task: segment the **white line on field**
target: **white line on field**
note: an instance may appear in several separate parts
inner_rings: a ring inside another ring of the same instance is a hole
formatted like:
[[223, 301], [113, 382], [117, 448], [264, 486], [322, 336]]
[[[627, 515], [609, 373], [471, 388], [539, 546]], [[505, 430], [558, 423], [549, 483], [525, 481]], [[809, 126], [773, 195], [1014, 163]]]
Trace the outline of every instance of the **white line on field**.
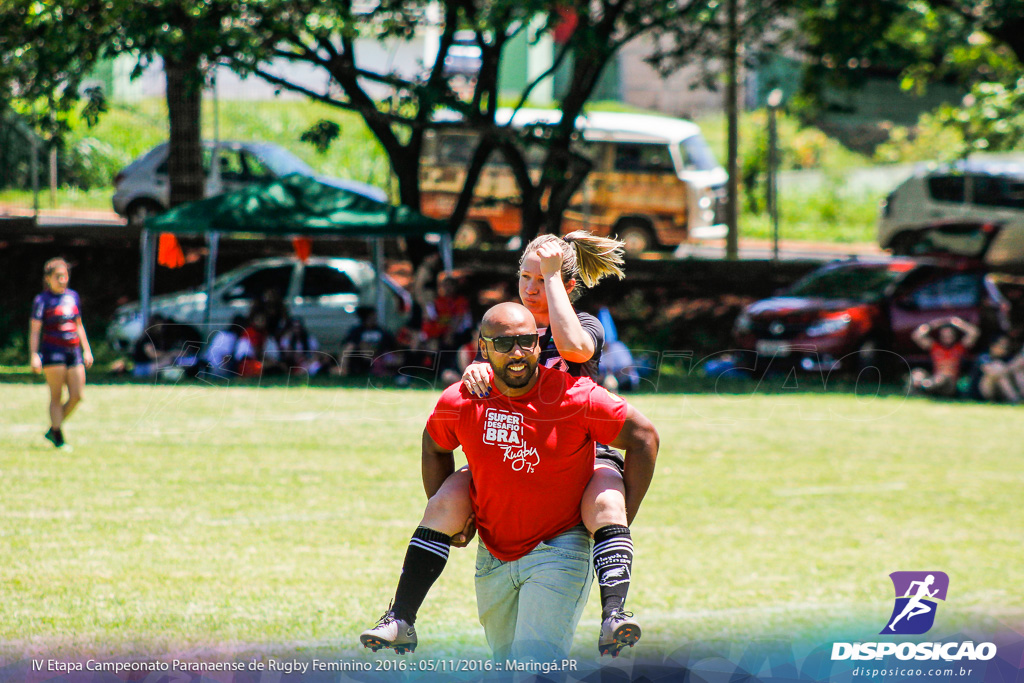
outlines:
[[904, 491], [907, 487], [906, 482], [891, 482], [886, 483], [845, 486], [816, 486], [785, 488], [776, 489], [772, 492], [777, 496], [786, 497], [824, 495], [836, 495], [870, 493], [889, 491]]

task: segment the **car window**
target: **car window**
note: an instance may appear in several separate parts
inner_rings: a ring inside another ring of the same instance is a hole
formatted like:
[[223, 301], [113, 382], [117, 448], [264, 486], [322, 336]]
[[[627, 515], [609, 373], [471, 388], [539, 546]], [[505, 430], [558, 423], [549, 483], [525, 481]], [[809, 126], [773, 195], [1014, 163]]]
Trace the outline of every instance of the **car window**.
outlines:
[[925, 255], [948, 254], [977, 258], [981, 258], [993, 238], [995, 227], [989, 224], [974, 222], [940, 224], [905, 233], [906, 237], [901, 253], [912, 255]]
[[963, 203], [965, 200], [965, 180], [963, 175], [940, 175], [928, 177], [928, 186], [929, 192], [933, 199], [937, 201], [954, 202]]
[[347, 274], [335, 268], [324, 266], [306, 266], [301, 293], [302, 297], [315, 297], [342, 294], [358, 293], [359, 290]]
[[718, 168], [719, 164], [707, 142], [699, 133], [690, 137], [682, 141], [680, 145], [680, 151], [684, 169], [711, 170]]
[[236, 284], [230, 287], [224, 296], [224, 300], [256, 299], [269, 289], [276, 290], [282, 298], [286, 295], [294, 266], [287, 265], [267, 268], [256, 271], [245, 277]]
[[475, 148], [473, 135], [451, 133], [439, 136], [437, 144], [437, 165], [451, 165], [468, 166]]
[[904, 273], [898, 269], [891, 268], [883, 264], [876, 265], [860, 265], [852, 267], [828, 267], [815, 271], [793, 285], [785, 294], [791, 296], [851, 299], [868, 302], [877, 300], [883, 296], [891, 284], [903, 277]]
[[977, 175], [972, 178], [973, 186], [973, 203], [980, 205], [1020, 209], [1024, 209], [1024, 179], [1005, 176]]
[[239, 181], [247, 179], [240, 149], [221, 148], [219, 155], [219, 163], [221, 179], [229, 181]]
[[292, 153], [275, 145], [264, 144], [257, 147], [261, 161], [271, 170], [275, 177], [282, 177], [294, 173], [311, 177], [316, 175], [315, 171]]
[[[205, 147], [202, 150], [202, 162], [204, 174], [208, 174], [210, 167], [212, 155], [212, 149]], [[158, 165], [155, 171], [156, 175], [162, 175], [166, 176], [168, 173], [168, 166], [169, 162], [168, 158], [165, 158], [162, 163]]]
[[668, 147], [663, 144], [620, 143], [616, 147], [614, 163], [614, 169], [618, 171], [648, 173], [674, 173], [675, 171]]
[[911, 300], [919, 310], [934, 310], [972, 307], [978, 305], [981, 280], [979, 275], [971, 273], [960, 273], [931, 282], [915, 290], [910, 296]]
[[[477, 146], [477, 136], [472, 134], [453, 131], [448, 131], [438, 136], [434, 156], [434, 165], [441, 167], [449, 166], [468, 167]], [[525, 149], [524, 158], [529, 168], [537, 168], [542, 164], [546, 153], [544, 147], [538, 144], [531, 144]], [[508, 166], [505, 156], [499, 151], [495, 150], [489, 155], [485, 167], [490, 168], [503, 168]]]
[[274, 176], [269, 167], [255, 155], [247, 151], [243, 153], [243, 159], [245, 164], [247, 175], [250, 179], [257, 180], [268, 180], [273, 178]]

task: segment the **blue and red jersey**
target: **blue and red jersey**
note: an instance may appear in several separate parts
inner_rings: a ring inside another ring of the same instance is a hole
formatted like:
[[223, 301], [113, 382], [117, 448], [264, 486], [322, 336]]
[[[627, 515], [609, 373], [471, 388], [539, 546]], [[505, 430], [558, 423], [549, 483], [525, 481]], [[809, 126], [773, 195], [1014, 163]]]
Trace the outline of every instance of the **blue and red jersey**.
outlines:
[[79, 294], [68, 288], [62, 295], [46, 291], [36, 296], [33, 302], [31, 319], [42, 321], [41, 344], [45, 346], [65, 348], [79, 347], [81, 343], [77, 328], [80, 315], [80, 303]]

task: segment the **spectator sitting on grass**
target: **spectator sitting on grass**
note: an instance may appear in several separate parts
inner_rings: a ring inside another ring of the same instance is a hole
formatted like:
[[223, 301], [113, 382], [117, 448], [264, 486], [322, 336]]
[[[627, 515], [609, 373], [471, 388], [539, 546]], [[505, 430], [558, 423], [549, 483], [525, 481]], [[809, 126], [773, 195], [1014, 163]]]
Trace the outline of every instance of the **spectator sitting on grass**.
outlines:
[[956, 396], [958, 382], [962, 372], [963, 360], [967, 353], [976, 343], [980, 334], [978, 327], [956, 316], [951, 316], [920, 325], [912, 334], [913, 341], [930, 354], [933, 368], [931, 374], [921, 368], [915, 368], [911, 374], [911, 388], [933, 395], [949, 397]]
[[238, 369], [239, 374], [244, 377], [255, 377], [265, 373], [283, 369], [280, 359], [279, 347], [274, 336], [268, 332], [266, 315], [259, 309], [255, 309], [251, 315], [248, 324], [240, 337], [235, 350], [234, 356], [239, 364]]
[[174, 364], [177, 352], [173, 344], [173, 336], [171, 332], [172, 322], [159, 314], [155, 314], [150, 317], [148, 327], [136, 342], [133, 349], [132, 358], [134, 363], [133, 376], [138, 377], [149, 377], [156, 376], [159, 371]]
[[342, 343], [342, 356], [339, 371], [342, 376], [352, 376], [371, 375], [379, 377], [391, 373], [388, 361], [395, 346], [395, 337], [379, 325], [376, 309], [369, 307], [358, 307], [357, 312], [361, 324], [351, 330]]
[[206, 365], [208, 372], [220, 377], [237, 374], [238, 360], [235, 355], [238, 342], [247, 325], [245, 317], [236, 314], [228, 326], [216, 332], [204, 349], [201, 355], [201, 359]]
[[254, 304], [250, 312], [250, 318], [258, 312], [265, 316], [267, 333], [277, 342], [289, 317], [289, 312], [279, 289], [271, 287], [266, 289]]
[[979, 358], [980, 376], [978, 382], [978, 391], [984, 399], [992, 401], [1005, 401], [1016, 404], [1021, 401], [1021, 392], [1024, 388], [1024, 352], [1013, 355], [1010, 338], [1004, 335], [997, 338], [990, 347], [988, 352]]
[[318, 343], [305, 326], [301, 318], [292, 317], [287, 322], [280, 336], [279, 344], [282, 362], [288, 367], [290, 372], [299, 372], [304, 371], [311, 376], [315, 375], [322, 367], [322, 359], [318, 353], [319, 347]]

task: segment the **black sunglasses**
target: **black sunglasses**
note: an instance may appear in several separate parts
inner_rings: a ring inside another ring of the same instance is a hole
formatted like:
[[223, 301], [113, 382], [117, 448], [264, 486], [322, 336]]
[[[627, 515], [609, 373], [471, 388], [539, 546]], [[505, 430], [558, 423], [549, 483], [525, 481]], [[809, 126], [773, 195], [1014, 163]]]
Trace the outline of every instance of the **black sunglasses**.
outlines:
[[509, 353], [517, 343], [524, 352], [533, 349], [537, 343], [538, 339], [538, 333], [508, 336], [491, 337], [481, 336], [481, 338], [492, 343], [494, 350], [499, 353]]

